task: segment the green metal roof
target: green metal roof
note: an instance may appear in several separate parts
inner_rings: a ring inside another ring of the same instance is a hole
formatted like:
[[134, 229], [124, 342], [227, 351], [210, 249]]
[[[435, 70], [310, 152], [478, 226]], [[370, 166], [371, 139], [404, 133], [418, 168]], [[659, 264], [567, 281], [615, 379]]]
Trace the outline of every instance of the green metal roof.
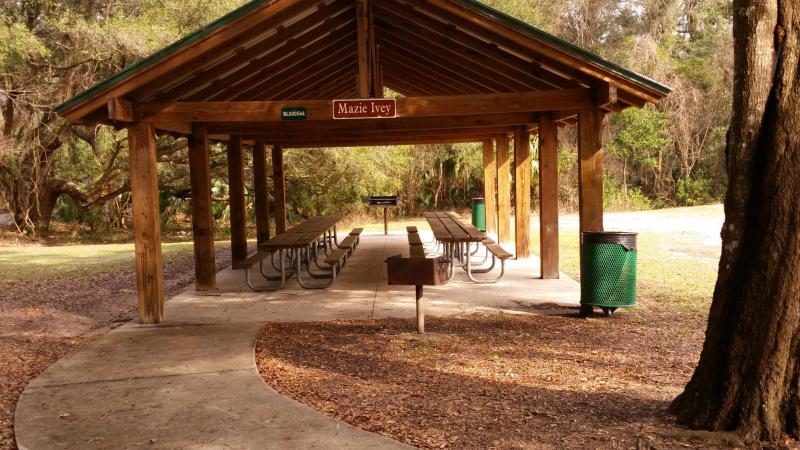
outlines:
[[[666, 96], [673, 90], [669, 87], [603, 58], [599, 56], [486, 5], [477, 0], [451, 0], [468, 8], [473, 11], [503, 24], [565, 52], [570, 55], [658, 93]], [[106, 90], [115, 84], [124, 81], [145, 69], [174, 54], [191, 44], [207, 36], [234, 21], [261, 7], [274, 3], [279, 0], [254, 0], [248, 3], [153, 54], [143, 59], [99, 83], [55, 108], [56, 113], [62, 114], [83, 102]]]

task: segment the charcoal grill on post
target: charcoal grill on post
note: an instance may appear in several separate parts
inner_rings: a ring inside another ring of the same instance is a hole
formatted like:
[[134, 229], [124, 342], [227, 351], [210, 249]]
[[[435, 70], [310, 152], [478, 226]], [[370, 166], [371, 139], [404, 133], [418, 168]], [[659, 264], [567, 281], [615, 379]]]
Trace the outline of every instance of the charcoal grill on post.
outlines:
[[369, 208], [383, 208], [384, 212], [384, 225], [385, 235], [388, 235], [388, 209], [398, 207], [398, 196], [370, 196], [367, 201]]
[[419, 334], [425, 334], [425, 304], [423, 298], [423, 286], [438, 286], [446, 283], [449, 277], [450, 260], [444, 257], [432, 258], [416, 257], [406, 258], [396, 255], [386, 259], [388, 280], [388, 285], [414, 285], [416, 289], [416, 304], [417, 330]]

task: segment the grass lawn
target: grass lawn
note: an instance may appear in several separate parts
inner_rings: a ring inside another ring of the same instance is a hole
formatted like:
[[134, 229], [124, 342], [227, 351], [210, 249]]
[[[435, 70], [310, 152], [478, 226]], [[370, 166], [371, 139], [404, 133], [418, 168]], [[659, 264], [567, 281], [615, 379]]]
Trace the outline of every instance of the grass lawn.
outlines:
[[[658, 303], [665, 306], [703, 315], [708, 311], [717, 275], [721, 242], [719, 238], [723, 216], [721, 204], [700, 207], [617, 213], [606, 213], [606, 229], [638, 232], [638, 279], [640, 296], [648, 299], [651, 304]], [[569, 215], [560, 220], [560, 254], [562, 270], [575, 279], [579, 278], [579, 230], [577, 216]], [[536, 218], [533, 233], [533, 253], [539, 254], [539, 237], [538, 220]]]
[[[127, 268], [133, 269], [134, 259], [134, 243], [122, 244], [74, 245], [48, 246], [12, 246], [0, 247], [0, 283], [45, 281], [68, 276], [80, 276], [120, 270]], [[193, 253], [193, 242], [180, 242], [178, 243], [165, 243], [161, 246], [166, 264]], [[218, 242], [217, 247], [227, 245], [223, 242]]]

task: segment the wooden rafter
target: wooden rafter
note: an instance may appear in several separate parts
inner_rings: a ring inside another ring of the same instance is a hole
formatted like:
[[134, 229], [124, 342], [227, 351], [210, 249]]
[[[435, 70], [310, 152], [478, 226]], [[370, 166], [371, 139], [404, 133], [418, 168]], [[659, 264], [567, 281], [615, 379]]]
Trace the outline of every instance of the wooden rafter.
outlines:
[[268, 94], [263, 96], [264, 99], [270, 98], [278, 100], [284, 100], [297, 98], [306, 99], [316, 98], [315, 92], [320, 89], [335, 84], [341, 85], [343, 81], [348, 81], [353, 79], [353, 75], [356, 70], [356, 63], [350, 59], [344, 59], [327, 68], [325, 77], [315, 79], [310, 77], [307, 82], [295, 84], [293, 88], [289, 88], [277, 94]]
[[585, 83], [593, 84], [595, 80], [612, 81], [624, 88], [653, 103], [658, 103], [661, 97], [640, 87], [630, 80], [581, 61], [575, 57], [538, 41], [532, 37], [520, 33], [513, 29], [500, 25], [490, 19], [470, 12], [460, 7], [454, 2], [447, 0], [414, 0], [413, 5], [440, 17], [447, 17], [447, 20], [461, 28], [477, 35], [490, 35], [489, 41], [510, 49], [521, 55], [529, 54], [533, 51], [543, 56], [537, 61], [544, 67], [548, 65], [558, 72], [569, 75], [574, 79], [578, 79]]
[[452, 76], [448, 70], [431, 70], [431, 68], [439, 68], [439, 65], [427, 65], [422, 61], [414, 57], [413, 53], [409, 53], [396, 49], [392, 46], [384, 46], [384, 54], [387, 58], [385, 64], [391, 75], [409, 79], [416, 85], [431, 88], [440, 95], [453, 94], [451, 95], [465, 94], [498, 92], [498, 90], [486, 88], [473, 82], [463, 80]]
[[443, 94], [432, 91], [412, 82], [405, 77], [397, 76], [388, 71], [384, 76], [386, 88], [387, 87], [402, 95], [407, 97], [418, 96], [430, 96], [441, 95]]
[[486, 71], [499, 76], [513, 79], [529, 88], [544, 89], [556, 87], [562, 88], [579, 87], [576, 83], [562, 77], [552, 77], [541, 79], [535, 76], [537, 67], [531, 63], [507, 53], [503, 49], [476, 38], [469, 34], [461, 32], [451, 25], [438, 21], [431, 17], [417, 12], [414, 8], [386, 0], [376, 3], [376, 8], [380, 13], [381, 20], [405, 31], [418, 41], [437, 44], [437, 48], [444, 48], [448, 53], [473, 62], [473, 66], [480, 65]]
[[299, 0], [286, 0], [269, 4], [237, 19], [227, 26], [183, 48], [162, 63], [150, 66], [138, 72], [133, 76], [102, 91], [102, 95], [96, 95], [60, 112], [71, 122], [75, 122], [97, 110], [105, 107], [108, 98], [124, 98], [136, 90], [146, 85], [156, 86], [164, 84], [163, 76], [179, 70], [183, 73], [190, 73], [203, 67], [208, 61], [206, 53], [221, 48], [236, 48], [252, 38], [252, 30], [256, 27], [268, 27], [284, 21], [286, 16], [296, 15], [295, 8], [307, 9], [316, 5], [319, 1]]
[[331, 30], [328, 34], [323, 34], [322, 38], [312, 42], [298, 49], [292, 54], [285, 57], [276, 57], [267, 64], [255, 65], [248, 72], [234, 74], [218, 82], [214, 87], [193, 96], [194, 100], [207, 100], [216, 101], [240, 97], [263, 92], [263, 86], [274, 84], [276, 79], [287, 79], [289, 74], [298, 67], [303, 67], [307, 60], [313, 61], [321, 55], [328, 55], [332, 52], [340, 50], [352, 40], [354, 33], [346, 28], [350, 24], [346, 22]]
[[[305, 17], [299, 21], [240, 51], [235, 52], [232, 56], [212, 66], [197, 72], [190, 78], [156, 97], [154, 101], [164, 102], [182, 99], [209, 84], [226, 87], [263, 69], [265, 65], [279, 60], [294, 53], [308, 43], [347, 24], [352, 23], [352, 17], [345, 13], [352, 8], [352, 4], [345, 0], [338, 0], [330, 4], [321, 6], [317, 11]], [[211, 95], [208, 91], [191, 98], [202, 100]]]
[[[336, 79], [350, 72], [350, 68], [355, 65], [352, 49], [344, 47], [322, 58], [305, 68], [298, 68], [297, 72], [288, 74], [284, 79], [272, 84], [264, 82], [257, 85], [247, 94], [243, 94], [233, 99], [234, 101], [251, 99], [258, 100], [297, 98], [303, 98], [295, 93], [309, 90], [332, 79]], [[269, 89], [264, 90], [265, 86]]]
[[388, 46], [392, 45], [394, 49], [403, 48], [415, 54], [419, 54], [419, 59], [425, 59], [426, 64], [436, 63], [440, 70], [449, 72], [463, 82], [471, 82], [484, 86], [484, 90], [489, 89], [495, 92], [508, 92], [518, 90], [542, 89], [548, 87], [540, 83], [532, 86], [509, 77], [505, 73], [496, 72], [472, 59], [463, 56], [455, 52], [444, 42], [428, 42], [419, 38], [410, 32], [386, 23], [380, 22], [382, 30], [387, 30], [381, 35], [383, 43]]

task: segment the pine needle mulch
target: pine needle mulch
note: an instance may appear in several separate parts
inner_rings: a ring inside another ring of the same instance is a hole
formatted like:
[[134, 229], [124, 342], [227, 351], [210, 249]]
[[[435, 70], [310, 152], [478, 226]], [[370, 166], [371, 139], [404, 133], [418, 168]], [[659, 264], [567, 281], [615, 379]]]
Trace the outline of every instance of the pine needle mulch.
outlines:
[[[14, 413], [19, 397], [28, 383], [57, 360], [111, 329], [136, 317], [135, 275], [132, 266], [124, 269], [107, 269], [92, 273], [54, 277], [45, 281], [0, 282], [0, 376], [0, 450], [16, 449], [13, 427]], [[165, 290], [167, 296], [175, 295], [193, 283], [194, 277], [192, 253], [186, 252], [166, 262], [165, 268]], [[217, 268], [221, 269], [230, 263], [229, 250], [225, 247], [217, 250]]]
[[264, 379], [278, 391], [325, 414], [355, 426], [420, 448], [478, 448], [485, 449], [532, 448], [575, 449], [727, 447], [738, 444], [733, 436], [692, 433], [678, 427], [665, 409], [689, 379], [702, 347], [706, 319], [696, 315], [644, 308], [610, 318], [579, 319], [571, 315], [506, 315], [427, 318], [428, 336], [414, 335], [414, 320], [380, 320], [372, 322], [292, 323], [267, 325], [257, 347], [257, 363]]

